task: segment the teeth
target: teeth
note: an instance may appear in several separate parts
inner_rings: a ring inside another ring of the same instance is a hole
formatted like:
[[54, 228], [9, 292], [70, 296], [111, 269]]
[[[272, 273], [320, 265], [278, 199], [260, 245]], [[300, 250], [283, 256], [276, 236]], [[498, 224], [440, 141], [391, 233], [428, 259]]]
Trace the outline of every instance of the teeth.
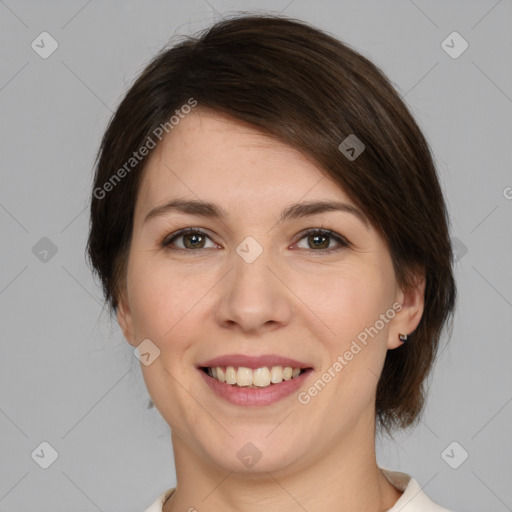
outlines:
[[253, 373], [251, 369], [243, 367], [239, 367], [238, 369], [237, 378], [237, 382], [236, 382], [238, 386], [249, 386], [253, 384]]
[[237, 373], [236, 373], [234, 368], [230, 366], [226, 368], [225, 377], [225, 382], [232, 385], [237, 383]]
[[259, 368], [253, 371], [252, 374], [253, 385], [259, 387], [265, 387], [269, 386], [271, 382], [270, 375], [270, 370], [266, 367], [262, 367], [264, 368]]
[[225, 368], [219, 367], [207, 369], [208, 375], [220, 381], [232, 385], [237, 385], [241, 387], [267, 387], [273, 384], [280, 384], [283, 380], [287, 381], [297, 377], [301, 374], [301, 369], [297, 368], [277, 366], [270, 367], [263, 367], [253, 370], [246, 367], [237, 367], [229, 366]]
[[275, 366], [271, 368], [270, 375], [270, 381], [275, 384], [280, 383], [283, 379], [283, 368], [280, 366]]

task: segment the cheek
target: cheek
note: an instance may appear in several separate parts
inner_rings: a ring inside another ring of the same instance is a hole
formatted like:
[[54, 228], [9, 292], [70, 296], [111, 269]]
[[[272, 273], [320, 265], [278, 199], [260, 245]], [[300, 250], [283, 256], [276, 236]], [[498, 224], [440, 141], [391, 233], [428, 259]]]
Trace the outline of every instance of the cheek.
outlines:
[[182, 271], [178, 272], [176, 268], [141, 255], [132, 259], [128, 272], [128, 290], [134, 329], [139, 342], [148, 338], [160, 349], [159, 357], [149, 365], [140, 365], [147, 389], [157, 408], [169, 424], [178, 427], [186, 416], [190, 424], [199, 421], [200, 411], [190, 407], [190, 396], [181, 383], [190, 378], [190, 351], [198, 337], [198, 315], [204, 302], [208, 297], [204, 297], [206, 291], [213, 286], [202, 274], [191, 275]]
[[362, 397], [364, 387], [369, 393], [377, 383], [376, 376], [380, 374], [387, 348], [387, 336], [390, 322], [395, 314], [392, 308], [394, 293], [394, 274], [389, 266], [376, 264], [364, 267], [349, 274], [332, 289], [339, 299], [333, 301], [330, 312], [334, 330], [338, 335], [330, 347], [331, 357], [335, 361], [342, 355], [344, 389], [349, 394], [357, 392]]
[[315, 280], [308, 280], [307, 288], [302, 289], [301, 296], [307, 297], [307, 303], [318, 317], [322, 319], [332, 336], [334, 346], [339, 349], [343, 347], [365, 329], [373, 326], [380, 316], [390, 308], [394, 294], [393, 275], [388, 265], [354, 264], [321, 276], [317, 275]]
[[163, 348], [171, 341], [173, 350], [179, 347], [181, 340], [186, 340], [191, 333], [192, 326], [197, 323], [196, 318], [201, 309], [201, 303], [209, 299], [205, 294], [214, 284], [212, 273], [194, 272], [176, 268], [161, 259], [153, 259], [141, 254], [138, 258], [135, 254], [128, 270], [128, 290], [134, 327], [137, 336], [141, 339], [150, 338], [154, 343]]
[[381, 264], [354, 265], [339, 272], [330, 279], [323, 279], [324, 294], [309, 295], [311, 303], [315, 305], [315, 311], [330, 329], [323, 341], [329, 355], [324, 371], [331, 368], [331, 372], [335, 371], [332, 367], [338, 361], [336, 374], [339, 386], [333, 386], [332, 393], [337, 388], [336, 393], [343, 395], [343, 402], [359, 399], [366, 402], [374, 390], [386, 355], [389, 324], [395, 313], [391, 308], [394, 295], [394, 275], [391, 264], [383, 259]]
[[321, 417], [324, 431], [344, 433], [354, 426], [363, 413], [368, 412], [367, 421], [371, 421], [375, 392], [387, 349], [386, 342], [389, 324], [377, 325], [382, 328], [375, 331], [371, 330], [392, 305], [394, 294], [394, 273], [383, 257], [380, 264], [360, 258], [332, 272], [315, 275], [315, 279], [308, 279], [308, 287], [303, 287], [298, 295], [307, 297], [307, 303], [328, 329], [315, 330], [316, 344], [323, 353], [322, 366], [317, 377], [301, 396], [304, 401], [310, 400], [316, 411], [315, 417]]

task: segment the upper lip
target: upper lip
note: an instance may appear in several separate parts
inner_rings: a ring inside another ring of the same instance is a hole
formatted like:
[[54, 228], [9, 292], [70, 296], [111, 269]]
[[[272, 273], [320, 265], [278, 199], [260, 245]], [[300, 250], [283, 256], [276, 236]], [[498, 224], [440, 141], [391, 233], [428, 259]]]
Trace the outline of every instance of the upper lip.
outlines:
[[225, 367], [229, 366], [238, 367], [244, 367], [254, 369], [265, 367], [279, 366], [305, 369], [313, 367], [306, 363], [301, 362], [294, 359], [273, 354], [257, 356], [251, 356], [240, 354], [231, 354], [217, 357], [213, 359], [204, 362], [198, 365], [200, 367]]

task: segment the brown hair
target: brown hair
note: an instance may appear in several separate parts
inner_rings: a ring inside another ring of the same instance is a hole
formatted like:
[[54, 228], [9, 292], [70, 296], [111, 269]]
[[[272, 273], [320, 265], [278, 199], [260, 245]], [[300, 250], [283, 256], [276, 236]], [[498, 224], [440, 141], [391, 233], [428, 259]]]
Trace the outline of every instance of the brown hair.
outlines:
[[[443, 326], [453, 313], [456, 295], [446, 206], [429, 146], [414, 119], [386, 77], [374, 64], [339, 40], [301, 21], [277, 15], [246, 15], [220, 21], [194, 38], [188, 37], [172, 47], [161, 51], [146, 67], [126, 94], [110, 121], [98, 151], [91, 207], [90, 231], [87, 247], [89, 261], [99, 278], [111, 313], [117, 310], [117, 301], [125, 277], [136, 197], [147, 157], [136, 163], [132, 161], [134, 152], [146, 144], [181, 106], [194, 99], [199, 105], [248, 124], [299, 150], [321, 166], [364, 212], [388, 245], [399, 285], [406, 287], [413, 285], [414, 270], [423, 269], [426, 277], [425, 306], [421, 321], [408, 342], [397, 350], [388, 350], [377, 389], [376, 410], [378, 425], [390, 433], [393, 428], [413, 425], [419, 418], [425, 399], [425, 382], [436, 354]], [[365, 149], [356, 159], [349, 159], [340, 152], [339, 145], [351, 133], [364, 143]]]

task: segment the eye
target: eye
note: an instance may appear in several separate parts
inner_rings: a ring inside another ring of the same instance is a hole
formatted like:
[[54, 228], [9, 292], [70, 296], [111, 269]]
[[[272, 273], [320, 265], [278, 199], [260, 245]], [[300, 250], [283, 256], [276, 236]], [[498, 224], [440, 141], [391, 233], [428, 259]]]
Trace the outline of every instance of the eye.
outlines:
[[176, 240], [183, 239], [183, 245], [177, 245], [177, 249], [182, 251], [200, 249], [205, 249], [205, 243], [207, 239], [211, 240], [207, 234], [200, 230], [192, 228], [186, 228], [188, 229], [181, 230], [164, 239], [161, 246], [166, 247], [174, 245]]
[[[189, 252], [192, 250], [197, 250], [218, 247], [205, 232], [195, 228], [186, 228], [170, 235], [161, 242], [162, 247], [178, 251]], [[320, 228], [312, 229], [302, 233], [300, 240], [306, 239], [309, 247], [298, 247], [311, 252], [330, 252], [338, 250], [341, 248], [350, 246], [349, 242], [342, 236], [330, 230]], [[338, 247], [331, 247], [332, 240], [337, 243]], [[208, 239], [212, 244], [209, 248], [205, 245]], [[182, 240], [182, 244], [176, 244], [176, 240]]]
[[339, 250], [340, 247], [330, 247], [330, 242], [334, 240], [341, 247], [349, 247], [349, 243], [345, 238], [330, 230], [324, 229], [311, 229], [302, 234], [301, 240], [306, 239], [309, 247], [299, 247], [305, 249], [311, 252], [329, 252]]

